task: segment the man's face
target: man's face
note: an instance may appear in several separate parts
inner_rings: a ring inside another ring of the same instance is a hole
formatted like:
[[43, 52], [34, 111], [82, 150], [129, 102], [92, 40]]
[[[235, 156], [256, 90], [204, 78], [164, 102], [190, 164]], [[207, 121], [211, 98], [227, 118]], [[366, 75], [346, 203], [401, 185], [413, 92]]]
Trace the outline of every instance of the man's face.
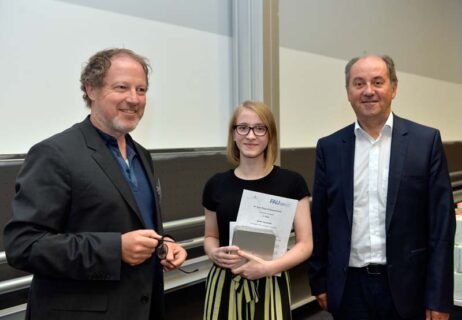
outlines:
[[100, 88], [86, 87], [87, 93], [91, 100], [91, 114], [90, 119], [95, 126], [104, 132], [117, 138], [135, 129], [143, 115], [146, 102], [146, 93], [147, 89], [146, 76], [145, 72], [141, 64], [132, 58], [126, 55], [119, 55], [112, 57], [110, 66], [104, 79], [104, 85]]
[[397, 88], [397, 84], [392, 84], [390, 80], [386, 64], [380, 57], [374, 56], [368, 56], [359, 60], [351, 67], [350, 76], [347, 89], [348, 98], [360, 123], [376, 122], [385, 123], [391, 111], [391, 103], [396, 94]]

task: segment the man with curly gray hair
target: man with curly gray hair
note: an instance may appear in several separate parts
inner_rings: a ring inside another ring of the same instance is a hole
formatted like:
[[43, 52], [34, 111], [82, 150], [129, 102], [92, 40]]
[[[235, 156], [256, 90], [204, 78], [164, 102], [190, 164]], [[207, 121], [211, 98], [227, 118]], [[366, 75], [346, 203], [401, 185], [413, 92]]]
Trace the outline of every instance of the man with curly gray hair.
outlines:
[[13, 217], [4, 229], [5, 249], [9, 264], [34, 275], [30, 290], [26, 319], [146, 319], [163, 319], [163, 270], [168, 271], [179, 267], [186, 258], [186, 251], [170, 237], [163, 234], [159, 195], [156, 188], [156, 179], [150, 153], [130, 137], [129, 133], [136, 128], [144, 113], [148, 83], [149, 66], [146, 59], [127, 49], [111, 49], [98, 52], [89, 59], [81, 74], [81, 86], [84, 100], [90, 110], [90, 115], [82, 122], [33, 146], [29, 152], [17, 178], [15, 197], [12, 204]]

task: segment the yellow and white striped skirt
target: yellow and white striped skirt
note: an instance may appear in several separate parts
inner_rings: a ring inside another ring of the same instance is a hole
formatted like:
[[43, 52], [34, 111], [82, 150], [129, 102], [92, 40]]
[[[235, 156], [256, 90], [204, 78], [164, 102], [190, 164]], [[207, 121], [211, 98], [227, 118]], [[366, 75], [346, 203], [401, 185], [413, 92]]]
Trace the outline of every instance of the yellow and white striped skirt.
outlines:
[[229, 269], [225, 269], [214, 265], [209, 272], [206, 282], [206, 293], [203, 320], [291, 320], [291, 312], [290, 281], [288, 272], [284, 272], [279, 276], [272, 276], [263, 278], [256, 280], [248, 280], [239, 276], [233, 275]]

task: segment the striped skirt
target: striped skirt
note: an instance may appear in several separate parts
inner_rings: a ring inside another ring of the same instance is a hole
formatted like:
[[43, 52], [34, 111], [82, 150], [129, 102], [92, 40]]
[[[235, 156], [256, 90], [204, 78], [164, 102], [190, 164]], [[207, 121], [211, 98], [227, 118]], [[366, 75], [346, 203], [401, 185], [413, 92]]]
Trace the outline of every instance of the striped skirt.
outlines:
[[209, 273], [206, 282], [206, 293], [203, 320], [291, 320], [291, 311], [290, 282], [288, 272], [283, 272], [280, 277], [276, 276], [267, 277], [256, 280], [248, 280], [232, 274], [230, 270], [219, 267], [214, 264]]

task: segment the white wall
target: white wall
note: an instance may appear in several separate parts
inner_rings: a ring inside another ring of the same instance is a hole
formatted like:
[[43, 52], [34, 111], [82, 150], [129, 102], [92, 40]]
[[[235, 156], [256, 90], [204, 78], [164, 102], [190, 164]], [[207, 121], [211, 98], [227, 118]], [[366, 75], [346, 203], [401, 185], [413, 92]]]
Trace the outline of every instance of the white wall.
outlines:
[[228, 121], [231, 108], [231, 40], [229, 36], [97, 9], [50, 0], [0, 0], [0, 111], [0, 135], [2, 139], [0, 154], [26, 153], [33, 144], [82, 120], [88, 112], [81, 97], [79, 78], [83, 63], [96, 51], [111, 47], [127, 47], [145, 56], [150, 60], [153, 70], [150, 80], [150, 88], [145, 116], [133, 135], [145, 147], [154, 149], [220, 146], [226, 144], [226, 129], [222, 126]]
[[462, 0], [356, 0], [280, 0], [280, 46], [335, 58], [348, 60], [353, 57], [367, 53], [379, 53], [391, 55], [401, 71], [447, 81], [462, 83]]
[[286, 148], [297, 147], [308, 147], [315, 146], [318, 138], [326, 135], [353, 121], [355, 116], [350, 112], [345, 95], [344, 84], [342, 72], [343, 61], [323, 56], [280, 47], [280, 112], [281, 146]]
[[[225, 11], [230, 10], [229, 2], [220, 8], [207, 5], [212, 0], [202, 1], [171, 0], [165, 7], [159, 0], [133, 0], [130, 13], [122, 14], [128, 10], [124, 1], [56, 0], [0, 0], [0, 135], [2, 139], [0, 154], [25, 153], [35, 143], [83, 119], [88, 112], [81, 98], [79, 78], [82, 65], [95, 51], [110, 47], [127, 47], [148, 57], [153, 67], [145, 117], [133, 135], [142, 144], [151, 149], [215, 147], [226, 145], [226, 126], [232, 107], [232, 49], [231, 20], [222, 22]], [[380, 0], [354, 0], [351, 5], [333, 0], [280, 0], [280, 100], [281, 147], [313, 147], [318, 139], [352, 122], [355, 118], [345, 96], [343, 67], [350, 56], [368, 52], [389, 53], [396, 60], [400, 84], [394, 107], [397, 114], [440, 129], [444, 141], [462, 141], [460, 123], [462, 108], [458, 93], [462, 92], [462, 82], [458, 82], [460, 72], [449, 72], [460, 68], [460, 31], [462, 27], [462, 3], [458, 0], [448, 0], [448, 7], [435, 0], [420, 1], [416, 12], [412, 3], [393, 0], [393, 11]], [[195, 16], [193, 20], [173, 22], [186, 12]], [[428, 28], [437, 29], [441, 39], [435, 43], [435, 32], [427, 32]], [[369, 19], [376, 21], [373, 33], [367, 28]], [[369, 11], [372, 17], [358, 14], [357, 9]], [[180, 13], [171, 13], [178, 7], [174, 3], [182, 3]], [[200, 25], [201, 16], [213, 22]], [[436, 21], [430, 27], [425, 23], [428, 19]], [[440, 52], [442, 40], [447, 54]], [[184, 9], [185, 3], [191, 3], [191, 10]], [[410, 12], [396, 16], [395, 12]], [[407, 36], [420, 31], [415, 37]]]
[[[280, 52], [280, 84], [281, 108], [280, 112], [281, 130], [281, 146], [286, 148], [307, 147], [314, 147], [318, 139], [331, 133], [353, 122], [355, 117], [346, 96], [344, 72], [344, 66], [348, 61], [281, 47]], [[462, 119], [462, 109], [460, 98], [462, 91], [462, 84], [447, 82], [426, 77], [400, 72], [398, 67], [398, 76], [399, 82], [397, 96], [393, 102], [392, 108], [397, 115], [409, 118], [417, 122], [440, 129], [443, 141], [462, 141], [461, 123]]]

